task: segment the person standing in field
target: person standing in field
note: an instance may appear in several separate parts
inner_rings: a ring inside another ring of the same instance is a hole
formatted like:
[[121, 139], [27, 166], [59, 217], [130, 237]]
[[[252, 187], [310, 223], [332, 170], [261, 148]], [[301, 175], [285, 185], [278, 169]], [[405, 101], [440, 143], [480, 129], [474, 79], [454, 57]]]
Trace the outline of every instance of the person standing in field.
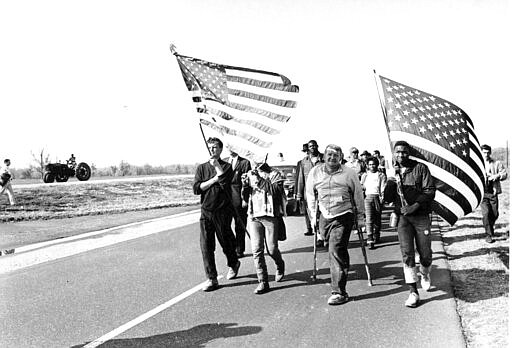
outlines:
[[10, 205], [12, 206], [16, 205], [14, 193], [11, 183], [12, 179], [14, 179], [10, 169], [11, 162], [10, 159], [5, 159], [3, 167], [0, 170], [0, 194], [7, 194]]
[[[318, 151], [318, 145], [315, 139], [308, 142], [308, 150], [307, 154], [300, 162], [298, 166], [297, 179], [297, 201], [303, 202], [305, 214], [306, 231], [303, 235], [313, 235], [313, 230], [311, 226], [310, 215], [309, 209], [305, 195], [307, 188], [307, 179], [310, 172], [315, 166], [320, 164], [324, 162], [323, 158], [323, 154]], [[323, 246], [323, 241], [321, 235], [318, 241], [319, 246]]]
[[331, 279], [331, 295], [328, 300], [328, 305], [339, 305], [347, 302], [349, 298], [346, 288], [350, 263], [348, 248], [350, 234], [356, 220], [361, 227], [364, 223], [364, 205], [362, 189], [358, 176], [352, 169], [341, 163], [342, 151], [339, 146], [331, 144], [325, 148], [325, 162], [313, 168], [309, 174], [306, 186], [306, 191], [308, 203], [313, 218], [316, 214], [317, 205], [320, 212], [320, 223], [323, 227], [321, 230], [328, 242], [328, 249]]
[[217, 271], [215, 261], [215, 238], [216, 236], [227, 259], [228, 271], [226, 278], [230, 280], [236, 277], [241, 263], [236, 254], [236, 240], [231, 228], [231, 222], [234, 213], [231, 198], [231, 186], [233, 171], [231, 164], [220, 159], [223, 148], [223, 142], [217, 138], [208, 138], [207, 143], [211, 156], [208, 161], [199, 165], [196, 171], [193, 186], [193, 193], [201, 196], [200, 237], [200, 244], [207, 281], [202, 291], [212, 291], [218, 289]]
[[499, 208], [498, 195], [502, 193], [500, 181], [507, 179], [507, 173], [505, 168], [501, 162], [496, 160], [491, 157], [491, 147], [485, 144], [480, 147], [484, 156], [485, 174], [485, 179], [484, 196], [481, 204], [482, 218], [486, 236], [486, 243], [494, 243], [494, 226], [499, 214]]
[[384, 191], [387, 179], [385, 175], [377, 170], [379, 162], [377, 158], [373, 157], [369, 157], [367, 161], [368, 170], [361, 176], [361, 182], [365, 195], [365, 199], [364, 203], [365, 207], [365, 214], [367, 238], [367, 242], [370, 249], [374, 249], [375, 244], [380, 242], [381, 219], [382, 211], [382, 204]]
[[234, 173], [231, 183], [232, 201], [235, 212], [234, 218], [235, 222], [236, 247], [236, 251], [238, 258], [244, 257], [245, 247], [245, 240], [247, 221], [247, 206], [242, 199], [242, 175], [250, 171], [251, 167], [250, 161], [240, 156], [235, 151], [230, 151], [229, 163], [230, 163]]
[[410, 292], [404, 306], [415, 308], [418, 304], [420, 299], [417, 287], [418, 276], [416, 271], [415, 250], [419, 253], [421, 285], [426, 292], [431, 288], [431, 279], [430, 274], [432, 261], [431, 236], [431, 218], [432, 204], [436, 190], [435, 184], [428, 167], [424, 164], [409, 158], [410, 146], [406, 141], [398, 141], [394, 144], [395, 170], [395, 181], [388, 181], [384, 192], [384, 202], [394, 202], [395, 212], [398, 216], [397, 230], [402, 256], [405, 282], [409, 287]]

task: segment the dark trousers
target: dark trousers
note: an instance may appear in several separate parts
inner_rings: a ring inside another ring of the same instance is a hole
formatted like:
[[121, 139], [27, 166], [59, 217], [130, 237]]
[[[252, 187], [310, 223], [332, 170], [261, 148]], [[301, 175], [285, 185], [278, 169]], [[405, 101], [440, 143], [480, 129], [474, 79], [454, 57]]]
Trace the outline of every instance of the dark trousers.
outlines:
[[331, 289], [332, 293], [338, 293], [342, 294], [346, 292], [346, 286], [350, 262], [348, 247], [351, 231], [354, 224], [354, 214], [350, 213], [347, 213], [331, 219], [324, 218], [322, 215], [322, 225], [324, 225], [326, 238], [329, 242], [328, 250], [331, 276]]
[[216, 279], [218, 275], [215, 262], [215, 248], [216, 244], [215, 237], [216, 236], [227, 259], [227, 264], [230, 268], [236, 266], [238, 260], [235, 249], [236, 247], [236, 242], [235, 237], [231, 229], [232, 211], [218, 211], [212, 213], [206, 214], [203, 212], [200, 219], [200, 244], [203, 260], [206, 277], [210, 279]]
[[243, 208], [242, 205], [241, 188], [236, 187], [232, 185], [232, 202], [235, 212], [234, 217], [235, 224], [236, 246], [236, 253], [243, 254], [245, 250], [245, 241], [247, 221], [247, 214], [248, 208]]
[[415, 249], [418, 253], [420, 258], [420, 271], [423, 269], [429, 269], [432, 263], [431, 234], [431, 220], [429, 215], [400, 215], [397, 228], [398, 236], [403, 263], [405, 282], [409, 284], [417, 282], [417, 277], [415, 255]]
[[303, 206], [304, 210], [304, 214], [306, 226], [308, 232], [312, 232], [313, 230], [311, 226], [311, 222], [310, 220], [308, 207], [306, 199], [304, 199], [300, 202]]
[[499, 209], [498, 196], [493, 194], [485, 193], [482, 201], [481, 206], [483, 225], [485, 230], [486, 235], [490, 236], [494, 236], [494, 227], [495, 223], [498, 218], [499, 214]]

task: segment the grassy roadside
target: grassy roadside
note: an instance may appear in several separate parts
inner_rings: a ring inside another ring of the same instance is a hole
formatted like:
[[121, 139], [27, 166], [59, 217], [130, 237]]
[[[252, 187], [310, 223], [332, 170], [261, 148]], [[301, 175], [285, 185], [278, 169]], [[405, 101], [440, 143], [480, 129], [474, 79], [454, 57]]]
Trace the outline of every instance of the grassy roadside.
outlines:
[[509, 269], [509, 197], [509, 180], [502, 183], [504, 193], [499, 196], [500, 215], [496, 225], [496, 241], [492, 244], [486, 244], [480, 209], [462, 218], [452, 227], [445, 224], [441, 226], [441, 233], [450, 268], [455, 297], [464, 335], [466, 339], [467, 347], [508, 347]]

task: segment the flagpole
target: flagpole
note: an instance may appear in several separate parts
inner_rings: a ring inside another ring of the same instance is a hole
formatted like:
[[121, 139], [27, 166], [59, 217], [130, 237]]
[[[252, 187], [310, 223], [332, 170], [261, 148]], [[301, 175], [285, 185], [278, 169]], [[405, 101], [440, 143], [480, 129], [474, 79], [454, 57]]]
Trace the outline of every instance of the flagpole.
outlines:
[[209, 154], [211, 157], [211, 153], [210, 150], [208, 146], [207, 140], [206, 140], [204, 132], [202, 126], [202, 125], [199, 121], [199, 125], [201, 132], [205, 145], [207, 148]]

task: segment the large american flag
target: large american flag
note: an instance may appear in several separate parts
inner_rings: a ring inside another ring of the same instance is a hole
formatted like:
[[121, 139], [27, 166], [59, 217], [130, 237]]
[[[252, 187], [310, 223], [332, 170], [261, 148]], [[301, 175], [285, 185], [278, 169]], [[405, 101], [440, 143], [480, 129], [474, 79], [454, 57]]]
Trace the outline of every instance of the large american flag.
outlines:
[[452, 225], [461, 217], [471, 212], [478, 206], [482, 199], [484, 190], [484, 162], [472, 121], [464, 111], [451, 102], [384, 77], [380, 76], [383, 98], [382, 102], [384, 115], [390, 138], [391, 143], [401, 140], [407, 141], [412, 147], [410, 158], [427, 165], [436, 182], [437, 189], [433, 206], [434, 211]]
[[264, 160], [273, 141], [283, 128], [290, 118], [297, 104], [296, 99], [299, 88], [283, 75], [265, 71], [218, 64], [195, 58], [175, 54], [187, 87], [192, 94], [192, 98], [199, 116], [199, 121], [201, 125], [206, 127], [210, 134], [220, 137], [227, 148], [236, 152], [242, 156], [260, 162]]

